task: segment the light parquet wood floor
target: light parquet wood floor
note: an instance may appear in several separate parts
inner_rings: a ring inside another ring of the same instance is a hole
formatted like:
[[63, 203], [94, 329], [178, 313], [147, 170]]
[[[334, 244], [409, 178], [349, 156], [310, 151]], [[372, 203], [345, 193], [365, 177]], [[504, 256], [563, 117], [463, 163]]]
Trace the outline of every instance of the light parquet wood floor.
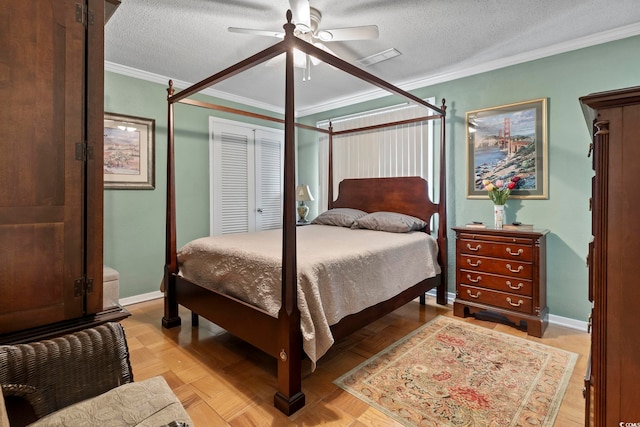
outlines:
[[[273, 407], [273, 398], [277, 387], [276, 360], [234, 337], [204, 319], [196, 329], [191, 327], [190, 312], [180, 307], [182, 326], [167, 330], [162, 328], [163, 300], [156, 300], [127, 306], [132, 316], [122, 321], [126, 331], [135, 381], [159, 375], [165, 378], [198, 427], [233, 426], [311, 426], [320, 425], [360, 427], [365, 426], [399, 426], [397, 422], [334, 385], [332, 381], [338, 377], [438, 315], [453, 316], [451, 308], [438, 306], [433, 298], [427, 298], [427, 305], [423, 306], [414, 301], [339, 342], [321, 359], [315, 372], [311, 373], [309, 361], [303, 363], [303, 391], [306, 396], [306, 406], [288, 418]], [[556, 426], [584, 426], [583, 378], [586, 368], [589, 349], [589, 335], [585, 332], [553, 325], [549, 325], [542, 339], [528, 337], [526, 333], [506, 325], [467, 318], [468, 322], [577, 353], [579, 357], [556, 421]]]

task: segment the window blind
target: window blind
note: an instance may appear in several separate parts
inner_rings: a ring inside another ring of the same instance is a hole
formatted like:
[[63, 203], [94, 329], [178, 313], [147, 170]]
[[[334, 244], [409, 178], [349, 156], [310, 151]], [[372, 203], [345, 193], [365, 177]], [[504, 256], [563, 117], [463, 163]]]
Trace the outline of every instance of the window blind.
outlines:
[[[349, 134], [333, 136], [333, 195], [337, 198], [339, 182], [347, 178], [393, 177], [402, 176], [421, 176], [429, 182], [430, 197], [435, 197], [432, 193], [434, 185], [433, 178], [433, 121], [426, 121]], [[330, 122], [334, 131], [357, 128], [429, 115], [433, 113], [420, 106], [404, 104], [398, 106], [390, 107], [318, 122], [317, 127], [328, 129]], [[320, 189], [318, 197], [318, 206], [319, 212], [326, 210], [328, 205], [328, 189], [326, 184], [328, 179], [328, 134], [319, 134], [319, 175]], [[425, 100], [433, 104], [434, 98]]]

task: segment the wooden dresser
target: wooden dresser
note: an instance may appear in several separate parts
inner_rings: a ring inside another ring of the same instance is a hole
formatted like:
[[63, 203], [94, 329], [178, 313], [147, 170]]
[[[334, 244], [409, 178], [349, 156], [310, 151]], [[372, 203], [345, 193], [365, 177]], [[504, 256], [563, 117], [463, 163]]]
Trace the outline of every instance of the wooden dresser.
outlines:
[[548, 309], [546, 305], [546, 236], [549, 230], [532, 230], [528, 231], [512, 230], [481, 229], [462, 227], [453, 227], [456, 234], [456, 298], [454, 302], [454, 315], [462, 317], [481, 312], [489, 312], [503, 317], [519, 326], [525, 326], [529, 335], [542, 337], [548, 322]]
[[640, 253], [640, 230], [637, 225], [640, 208], [640, 188], [636, 183], [640, 170], [640, 87], [589, 95], [580, 99], [589, 130], [593, 132], [593, 139], [589, 147], [593, 168], [591, 208], [592, 214], [592, 240], [589, 246], [589, 298], [593, 302], [592, 325], [591, 365], [586, 377], [586, 424], [601, 427], [625, 425], [640, 425], [640, 263], [638, 257]]

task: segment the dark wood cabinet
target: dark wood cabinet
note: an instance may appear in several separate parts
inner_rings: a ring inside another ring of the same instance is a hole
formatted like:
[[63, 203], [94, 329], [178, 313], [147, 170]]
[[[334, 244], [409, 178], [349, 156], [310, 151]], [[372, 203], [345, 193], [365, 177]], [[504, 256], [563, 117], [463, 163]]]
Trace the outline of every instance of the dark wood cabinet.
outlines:
[[511, 230], [479, 229], [463, 227], [453, 227], [456, 234], [456, 298], [454, 302], [454, 314], [463, 317], [473, 313], [486, 312], [497, 314], [518, 325], [522, 323], [526, 326], [528, 334], [538, 337], [542, 336], [548, 322], [548, 309], [546, 305], [546, 238], [547, 230], [537, 230], [527, 231]]
[[0, 301], [0, 335], [92, 315], [102, 311], [103, 224], [103, 180], [102, 176], [104, 77], [104, 35], [105, 9], [110, 12], [119, 2], [98, 0], [0, 0], [0, 130]]
[[640, 187], [634, 184], [640, 172], [640, 87], [583, 96], [580, 100], [589, 129], [594, 133], [589, 149], [593, 167], [591, 208], [592, 214], [592, 240], [589, 246], [589, 297], [593, 304], [591, 321], [592, 325], [591, 365], [586, 377], [587, 415], [586, 424], [598, 427], [616, 426], [628, 423], [640, 423], [640, 337], [640, 312], [638, 304], [640, 300], [640, 264], [637, 258], [640, 251], [640, 233], [635, 225], [640, 209]]

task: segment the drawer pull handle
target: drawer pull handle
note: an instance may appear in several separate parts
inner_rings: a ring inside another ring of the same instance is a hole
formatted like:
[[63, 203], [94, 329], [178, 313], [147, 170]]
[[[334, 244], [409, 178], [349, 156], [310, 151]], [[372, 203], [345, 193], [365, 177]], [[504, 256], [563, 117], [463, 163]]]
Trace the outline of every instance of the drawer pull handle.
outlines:
[[513, 284], [509, 281], [506, 281], [507, 286], [511, 289], [515, 290], [519, 290], [520, 289], [524, 286], [522, 282], [519, 282], [517, 286], [511, 285]]
[[481, 246], [481, 244], [478, 244], [475, 248], [471, 247], [471, 246], [468, 242], [467, 247], [468, 249], [472, 251], [476, 251], [480, 250]]
[[520, 299], [519, 301], [518, 299], [518, 303], [513, 303], [510, 297], [507, 297], [506, 300], [511, 306], [518, 307], [525, 303], [524, 302], [524, 301]]
[[468, 295], [473, 298], [479, 298], [481, 296], [481, 292], [479, 290], [476, 295], [473, 295], [471, 291], [472, 290], [467, 290]]
[[513, 269], [510, 264], [507, 264], [506, 267], [510, 272], [517, 273], [521, 272], [524, 268], [522, 265], [518, 266], [518, 268], [517, 269]]
[[479, 275], [475, 278], [477, 279], [473, 279], [470, 274], [467, 274], [467, 276], [468, 280], [474, 283], [477, 283], [481, 281], [482, 279], [483, 278]]
[[509, 255], [516, 256], [518, 256], [522, 254], [524, 252], [522, 248], [518, 249], [518, 251], [517, 252], [513, 252], [509, 246], [508, 248], [507, 246], [506, 251]]
[[469, 259], [467, 259], [467, 263], [471, 266], [473, 267], [477, 267], [481, 265], [481, 260], [478, 260], [475, 264]]

